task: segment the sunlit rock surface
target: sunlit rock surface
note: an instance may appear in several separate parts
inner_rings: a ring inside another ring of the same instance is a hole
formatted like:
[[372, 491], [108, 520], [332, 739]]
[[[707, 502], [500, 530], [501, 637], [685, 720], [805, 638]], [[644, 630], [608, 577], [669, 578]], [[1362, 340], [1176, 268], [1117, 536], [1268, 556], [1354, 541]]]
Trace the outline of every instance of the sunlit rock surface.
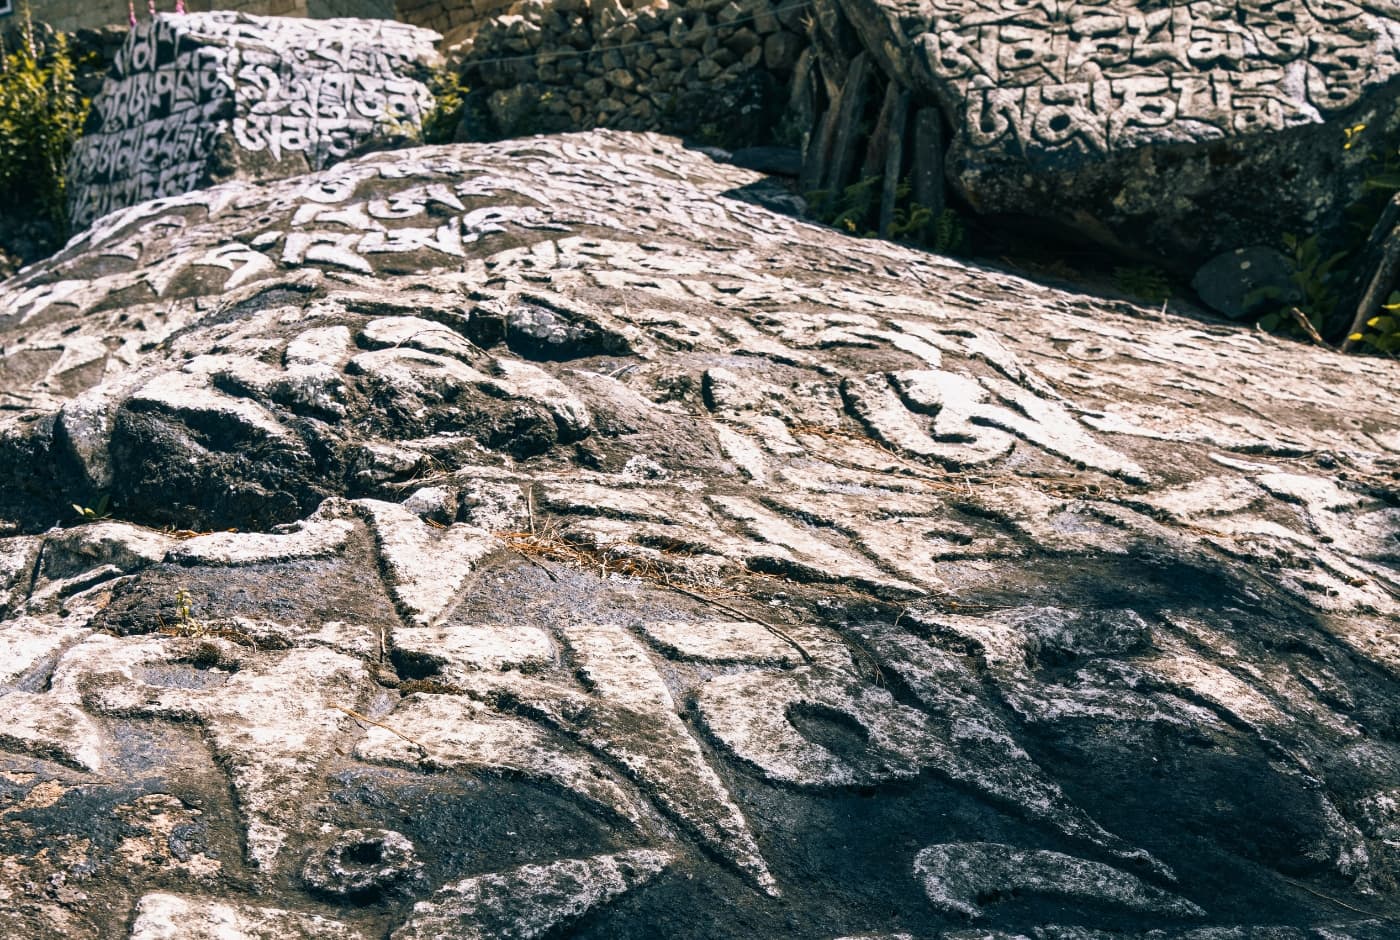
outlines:
[[292, 181], [228, 184], [110, 214], [49, 261], [0, 286], [0, 726], [0, 935], [26, 938], [853, 937], [1216, 940], [1395, 937], [1400, 826], [1400, 515], [1396, 367], [1037, 285], [1013, 276], [816, 227], [782, 214], [783, 192], [659, 137], [603, 133], [378, 154]]
[[133, 26], [93, 104], [84, 136], [76, 145], [67, 169], [70, 219], [78, 230], [105, 214], [152, 198], [173, 196], [232, 178], [273, 180], [327, 167], [370, 142], [382, 142], [416, 132], [434, 100], [425, 82], [437, 57], [434, 32], [394, 22], [347, 19], [324, 21], [261, 17], [232, 12], [159, 15]]

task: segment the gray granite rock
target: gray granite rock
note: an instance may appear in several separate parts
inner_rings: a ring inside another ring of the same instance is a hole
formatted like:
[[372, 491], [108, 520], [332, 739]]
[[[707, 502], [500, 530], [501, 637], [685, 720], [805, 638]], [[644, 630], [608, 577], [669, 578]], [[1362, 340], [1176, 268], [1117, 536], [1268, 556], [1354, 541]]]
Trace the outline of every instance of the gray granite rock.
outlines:
[[[1358, 196], [1361, 183], [1400, 129], [1396, 98], [1400, 69], [1400, 14], [1389, 4], [1274, 2], [1159, 4], [1134, 0], [1062, 5], [932, 2], [909, 0], [832, 0], [821, 5], [848, 22], [885, 79], [940, 107], [952, 131], [946, 179], [979, 212], [1038, 217], [1123, 249], [1156, 252], [1187, 274], [1220, 251], [1277, 242], [1280, 233], [1339, 235], [1342, 209]], [[849, 79], [839, 56], [826, 55], [822, 72], [836, 89]]]
[[397, 22], [349, 19], [322, 21], [258, 17], [232, 12], [160, 14], [132, 28], [93, 104], [86, 132], [69, 161], [69, 213], [73, 226], [80, 230], [102, 215], [152, 198], [174, 196], [232, 178], [273, 179], [322, 169], [372, 141], [414, 135], [433, 100], [424, 81], [436, 58], [436, 33]]
[[1252, 246], [1222, 253], [1209, 261], [1198, 270], [1192, 280], [1192, 286], [1206, 305], [1232, 319], [1242, 319], [1270, 306], [1301, 303], [1302, 295], [1292, 278], [1292, 266], [1287, 258], [1277, 250], [1263, 246]]
[[762, 177], [653, 135], [599, 133], [377, 153], [291, 180], [230, 182], [116, 211], [0, 289], [0, 935], [27, 938], [852, 937], [1206, 940], [1393, 936], [1400, 795], [1400, 517], [1396, 363], [1337, 356], [1235, 327], [1054, 289], [1001, 272], [807, 224], [754, 203]]

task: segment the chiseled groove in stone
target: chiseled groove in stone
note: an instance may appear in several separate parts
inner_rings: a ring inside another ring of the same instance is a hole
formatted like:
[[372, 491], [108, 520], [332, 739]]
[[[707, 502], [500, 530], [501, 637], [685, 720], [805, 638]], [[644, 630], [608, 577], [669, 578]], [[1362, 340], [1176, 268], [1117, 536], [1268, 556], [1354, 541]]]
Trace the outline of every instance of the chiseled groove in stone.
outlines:
[[391, 940], [529, 940], [543, 935], [628, 892], [652, 882], [675, 858], [669, 853], [652, 849], [640, 849], [580, 859], [567, 859], [469, 878], [440, 888], [430, 900], [417, 903], [407, 922], [392, 933]]
[[750, 621], [721, 621], [717, 620], [685, 621], [658, 620], [639, 623], [639, 629], [653, 645], [672, 658], [710, 663], [746, 663], [758, 665], [795, 666], [802, 660], [792, 645], [761, 624]]
[[[1132, 847], [1106, 830], [1071, 802], [1059, 786], [1049, 779], [1017, 741], [999, 715], [983, 699], [986, 694], [978, 677], [956, 657], [933, 644], [884, 625], [857, 622], [851, 629], [870, 645], [881, 665], [899, 676], [925, 709], [945, 721], [948, 732], [945, 762], [934, 766], [936, 771], [1069, 836], [1107, 850], [1125, 861], [1149, 864], [1157, 874], [1171, 879], [1171, 870], [1142, 849]], [[940, 729], [946, 726], [940, 721], [933, 726]]]
[[952, 469], [974, 467], [1005, 458], [1016, 444], [1011, 436], [1002, 430], [972, 426], [970, 406], [982, 392], [975, 382], [968, 377], [938, 372], [939, 388], [937, 394], [927, 390], [920, 397], [921, 404], [937, 413], [928, 428], [904, 404], [885, 375], [844, 378], [841, 389], [851, 411], [880, 441], [899, 451], [936, 460]]
[[[434, 787], [433, 773], [522, 773], [618, 823], [638, 817], [637, 841], [688, 854], [690, 845], [737, 869], [761, 837], [764, 866], [789, 874], [796, 854], [768, 795], [800, 808], [855, 780], [886, 806], [901, 799], [878, 785], [930, 770], [1000, 809], [1017, 780], [1004, 825], [1043, 834], [1111, 864], [1130, 855], [1053, 797], [1065, 769], [1019, 759], [1031, 740], [1095, 729], [1085, 753], [1127, 779], [1138, 802], [1114, 827], [1177, 861], [1202, 847], [1227, 885], [1239, 866], [1281, 867], [1202, 825], [1216, 815], [1295, 832], [1307, 883], [1324, 887], [1360, 831], [1372, 846], [1397, 840], [1396, 748], [1372, 727], [1390, 727], [1397, 652], [1392, 491], [1394, 363], [1345, 358], [1077, 295], [873, 240], [860, 243], [717, 197], [754, 179], [657, 138], [600, 134], [374, 155], [295, 182], [233, 185], [121, 213], [2, 287], [4, 494], [55, 490], [55, 504], [92, 499], [114, 418], [170, 434], [172, 467], [201, 454], [176, 410], [131, 396], [163, 375], [185, 376], [217, 402], [253, 405], [307, 452], [258, 485], [378, 495], [404, 504], [328, 502], [298, 530], [173, 543], [163, 557], [219, 548], [123, 586], [122, 591], [185, 576], [217, 596], [256, 574], [225, 562], [280, 559], [333, 579], [347, 606], [298, 631], [229, 617], [203, 636], [110, 638], [84, 628], [112, 581], [72, 598], [59, 593], [148, 564], [158, 553], [122, 550], [91, 523], [66, 530], [46, 576], [65, 617], [20, 610], [37, 542], [8, 541], [0, 574], [15, 616], [0, 627], [30, 657], [0, 705], [14, 757], [121, 771], [125, 730], [151, 716], [194, 726], [161, 733], [204, 737], [243, 798], [254, 786], [249, 725], [310, 724], [286, 783], [269, 770], [244, 819], [256, 845], [298, 865], [316, 838], [298, 814], [329, 795], [347, 748]], [[739, 610], [768, 610], [814, 661], [809, 668], [719, 640], [713, 651], [645, 637], [642, 619], [682, 617], [693, 603], [609, 566], [605, 593], [637, 612], [613, 611], [593, 643], [585, 625], [532, 620], [533, 603], [586, 615], [579, 579], [522, 578], [523, 566], [485, 569], [486, 532], [527, 529], [577, 546], [581, 557], [628, 560], [688, 584], [745, 591]], [[531, 360], [550, 387], [524, 391], [504, 375], [526, 350], [509, 333], [512, 310], [558, 292], [607, 333]], [[1177, 830], [1153, 813], [1154, 800], [1179, 797], [1111, 745], [1140, 734], [1152, 760], [1208, 741], [1223, 773], [1193, 782], [1212, 802]], [[1170, 619], [1183, 632], [1109, 647], [1075, 640], [1107, 590], [1153, 626]], [[374, 573], [300, 558], [350, 560], [361, 518], [376, 525], [382, 576], [406, 622], [389, 639], [357, 607], [381, 603]], [[869, 591], [888, 596], [896, 578], [940, 594], [911, 602], [884, 646], [864, 632]], [[794, 928], [803, 937], [895, 928], [854, 910], [867, 886], [822, 883], [844, 920]], [[394, 711], [385, 648], [438, 681], [430, 721], [413, 692]], [[910, 450], [893, 454], [858, 418], [860, 393], [904, 424]], [[93, 877], [71, 909], [84, 918], [135, 876], [123, 862]], [[522, 611], [487, 628], [451, 615], [476, 588]], [[851, 629], [901, 678], [896, 700], [851, 661]], [[729, 875], [698, 863], [676, 897], [705, 897]], [[730, 756], [788, 789], [721, 784]], [[994, 444], [1007, 454], [946, 473], [941, 456]], [[693, 718], [718, 742], [718, 759], [674, 712], [682, 695], [698, 696]], [[1245, 803], [1233, 771], [1299, 799]], [[199, 415], [241, 442], [267, 439], [240, 416]], [[422, 221], [448, 209], [461, 225], [480, 207], [479, 228], [441, 236]], [[334, 647], [344, 672], [292, 665], [318, 643]], [[506, 452], [521, 419], [549, 432], [529, 454]], [[1118, 458], [1152, 470], [1140, 493], [1103, 475], [1127, 468]], [[1082, 784], [1084, 810], [1109, 818], [1099, 774]], [[270, 907], [300, 908], [276, 878], [256, 877]], [[929, 908], [898, 927], [939, 936], [947, 920]], [[1003, 597], [1008, 607], [978, 618], [932, 614]], [[965, 649], [981, 691], [932, 651]], [[1386, 886], [1387, 850], [1349, 856]], [[321, 271], [316, 246], [375, 274]], [[1137, 912], [1120, 929], [1153, 932], [1168, 916]], [[540, 214], [505, 219], [497, 204], [529, 198]], [[49, 628], [78, 631], [71, 646], [30, 643]], [[21, 859], [22, 876], [56, 897], [76, 886], [54, 886]], [[1231, 604], [1273, 619], [1281, 633], [1249, 625]], [[618, 930], [633, 937], [648, 930], [627, 904]], [[203, 499], [239, 485], [247, 467], [217, 479]], [[1281, 912], [1301, 939], [1312, 907]], [[759, 893], [736, 889], [757, 916], [774, 909]], [[489, 444], [462, 431], [505, 418]], [[1035, 597], [1044, 588], [1065, 608], [1055, 620]], [[119, 341], [98, 374], [97, 338]], [[86, 838], [88, 820], [75, 817], [60, 837]], [[257, 650], [213, 634], [227, 628], [259, 642]], [[228, 882], [226, 904], [241, 904], [247, 883]], [[388, 725], [352, 725], [338, 705]], [[1089, 926], [1044, 937], [1098, 938]], [[517, 864], [489, 856], [473, 872]], [[746, 565], [787, 579], [747, 577]], [[264, 648], [269, 632], [292, 653]]]
[[211, 688], [185, 688], [146, 681], [143, 670], [170, 663], [181, 646], [167, 638], [121, 639], [95, 636], [68, 651], [52, 684], [63, 700], [78, 702], [96, 711], [123, 717], [146, 717], [199, 722], [215, 753], [227, 764], [247, 833], [248, 860], [264, 872], [270, 872], [290, 833], [304, 824], [300, 797], [312, 786], [320, 762], [338, 747], [352, 720], [342, 709], [360, 710], [371, 689], [362, 661], [318, 646], [279, 652], [243, 653], [225, 641], [205, 640], [239, 665], [235, 671], [221, 675], [222, 682]]
[[1043, 894], [1103, 904], [1114, 904], [1136, 911], [1185, 918], [1203, 917], [1206, 913], [1194, 903], [1154, 887], [1129, 874], [1099, 863], [1051, 851], [1018, 849], [997, 843], [958, 843], [926, 847], [914, 858], [914, 876], [920, 881], [931, 904], [938, 909], [976, 919], [985, 915], [983, 898], [1016, 892]]
[[142, 387], [129, 398], [126, 407], [160, 411], [182, 420], [188, 416], [196, 416], [216, 422], [234, 424], [254, 440], [291, 441], [291, 435], [267, 409], [249, 400], [220, 393], [212, 388], [208, 376], [195, 373], [171, 372], [156, 377]]
[[286, 562], [299, 559], [331, 556], [345, 545], [357, 529], [355, 522], [340, 518], [319, 518], [327, 508], [324, 504], [318, 515], [293, 525], [292, 531], [276, 533], [238, 533], [218, 532], [187, 539], [168, 551], [164, 559], [171, 563], [190, 566], [240, 566]]
[[460, 524], [438, 531], [427, 525], [420, 517], [399, 505], [378, 500], [362, 499], [352, 504], [373, 532], [380, 556], [382, 572], [391, 595], [410, 624], [429, 627], [451, 605], [479, 562], [500, 548], [500, 542], [484, 530]]
[[492, 710], [464, 696], [414, 693], [408, 696], [384, 719], [397, 733], [373, 725], [356, 746], [356, 755], [365, 760], [405, 766], [518, 776], [546, 785], [621, 824], [642, 832], [649, 826], [634, 796], [598, 766], [596, 760], [576, 751], [532, 722]]
[[[927, 715], [896, 702], [887, 690], [872, 686], [850, 674], [823, 667], [804, 667], [786, 672], [753, 671], [710, 678], [697, 694], [697, 707], [704, 728], [732, 755], [757, 769], [765, 777], [776, 782], [817, 790], [868, 785], [916, 778], [923, 767], [949, 764], [949, 748]], [[842, 723], [852, 723], [861, 729], [862, 739], [857, 751], [839, 754], [803, 735], [791, 720], [795, 710], [812, 712], [820, 716], [840, 715]]]
[[574, 659], [578, 677], [589, 691], [585, 694], [563, 686], [506, 675], [483, 686], [504, 703], [569, 735], [622, 770], [668, 814], [713, 852], [746, 875], [763, 891], [775, 897], [780, 893], [744, 817], [681, 718], [670, 693], [643, 646], [623, 629], [607, 624], [581, 623], [561, 624], [562, 635]]
[[751, 551], [751, 559], [776, 558], [780, 565], [788, 561], [785, 555], [796, 561], [804, 573], [817, 580], [839, 579], [850, 580], [876, 590], [904, 596], [923, 594], [924, 590], [913, 584], [888, 576], [856, 554], [845, 552], [831, 545], [815, 534], [750, 500], [737, 497], [715, 495], [710, 497], [710, 502], [723, 513], [741, 524], [758, 542], [775, 546], [780, 551], [775, 556], [756, 544]]
[[58, 700], [50, 694], [13, 691], [0, 697], [0, 748], [51, 760], [74, 768], [91, 772], [101, 771], [105, 763], [106, 742], [98, 724], [77, 705]]

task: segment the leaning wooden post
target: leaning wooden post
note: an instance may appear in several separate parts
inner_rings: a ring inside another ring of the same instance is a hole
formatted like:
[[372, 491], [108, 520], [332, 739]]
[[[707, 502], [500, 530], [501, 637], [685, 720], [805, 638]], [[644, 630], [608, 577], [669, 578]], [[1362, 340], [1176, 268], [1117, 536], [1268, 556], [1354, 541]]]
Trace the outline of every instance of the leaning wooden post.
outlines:
[[941, 113], [935, 106], [918, 109], [913, 121], [913, 158], [911, 186], [913, 202], [930, 210], [935, 221], [942, 213], [946, 205], [945, 194], [944, 167], [946, 145]]
[[852, 171], [859, 144], [860, 118], [865, 108], [872, 74], [872, 67], [868, 53], [862, 52], [853, 61], [842, 90], [839, 113], [837, 114], [830, 163], [823, 181], [825, 189], [838, 193], [846, 184]]
[[[898, 199], [898, 191], [903, 170], [903, 150], [911, 96], [910, 92], [901, 88], [898, 93], [892, 106], [888, 124], [888, 131], [883, 172], [882, 195], [878, 230], [881, 237], [888, 237], [894, 222]], [[891, 88], [896, 88], [898, 84], [891, 82]]]

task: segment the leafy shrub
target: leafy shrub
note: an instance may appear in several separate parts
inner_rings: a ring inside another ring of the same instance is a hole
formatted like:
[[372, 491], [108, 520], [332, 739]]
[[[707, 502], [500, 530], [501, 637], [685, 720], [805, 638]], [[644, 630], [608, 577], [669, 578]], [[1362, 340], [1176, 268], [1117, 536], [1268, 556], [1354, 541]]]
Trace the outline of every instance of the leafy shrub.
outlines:
[[879, 208], [882, 176], [870, 176], [849, 185], [842, 190], [818, 190], [806, 194], [810, 215], [824, 224], [861, 236], [872, 237], [876, 234], [871, 228]]
[[427, 82], [434, 99], [434, 108], [422, 119], [421, 142], [428, 144], [440, 144], [454, 142], [457, 130], [467, 107], [467, 96], [470, 90], [465, 84], [459, 74], [448, 65], [434, 71]]
[[[1259, 326], [1268, 331], [1307, 337], [1321, 343], [1324, 336], [1336, 337], [1345, 331], [1356, 311], [1344, 307], [1355, 302], [1357, 287], [1368, 281], [1374, 272], [1361, 269], [1368, 256], [1365, 248], [1388, 203], [1400, 189], [1400, 141], [1388, 140], [1368, 170], [1360, 197], [1346, 209], [1349, 234], [1335, 252], [1325, 252], [1316, 234], [1300, 237], [1287, 233], [1281, 238], [1291, 263], [1291, 279], [1302, 300], [1295, 306], [1285, 301], [1279, 289], [1263, 288], [1250, 295], [1247, 302], [1276, 301], [1259, 319]], [[1346, 339], [1376, 352], [1393, 353], [1400, 348], [1400, 292], [1392, 293], [1381, 314], [1368, 320], [1365, 331], [1351, 333]], [[1344, 128], [1343, 150], [1351, 150], [1361, 140], [1367, 126], [1359, 124]]]
[[[1290, 277], [1302, 298], [1299, 310], [1313, 330], [1301, 326], [1290, 306], [1279, 307], [1264, 314], [1258, 323], [1264, 330], [1297, 333], [1323, 332], [1341, 304], [1344, 285], [1351, 273], [1345, 268], [1352, 255], [1352, 250], [1343, 250], [1324, 257], [1316, 235], [1300, 238], [1291, 234], [1284, 234], [1281, 239], [1289, 253], [1291, 272]], [[1278, 289], [1266, 287], [1252, 293], [1247, 300], [1252, 304], [1258, 299], [1280, 300]]]
[[41, 42], [26, 8], [16, 49], [0, 53], [0, 203], [17, 218], [34, 217], [51, 223], [55, 240], [61, 242], [67, 235], [65, 166], [70, 152], [82, 131], [90, 102], [79, 93], [66, 39], [61, 33], [48, 36]]
[[[963, 247], [966, 241], [966, 230], [961, 217], [954, 210], [947, 208], [935, 214], [931, 208], [909, 200], [913, 187], [905, 180], [901, 180], [896, 187], [893, 217], [888, 234], [892, 240], [923, 247], [939, 253], [953, 253]], [[819, 190], [806, 194], [810, 216], [823, 223], [861, 237], [876, 237], [883, 190], [883, 176], [876, 175], [859, 180], [840, 191]]]
[[1150, 265], [1120, 267], [1114, 268], [1114, 284], [1124, 293], [1137, 300], [1154, 305], [1165, 303], [1171, 296], [1173, 287], [1169, 275], [1161, 269]]
[[1392, 354], [1400, 351], [1400, 291], [1393, 291], [1382, 308], [1383, 313], [1366, 321], [1364, 331], [1351, 334], [1348, 339], [1381, 353]]

